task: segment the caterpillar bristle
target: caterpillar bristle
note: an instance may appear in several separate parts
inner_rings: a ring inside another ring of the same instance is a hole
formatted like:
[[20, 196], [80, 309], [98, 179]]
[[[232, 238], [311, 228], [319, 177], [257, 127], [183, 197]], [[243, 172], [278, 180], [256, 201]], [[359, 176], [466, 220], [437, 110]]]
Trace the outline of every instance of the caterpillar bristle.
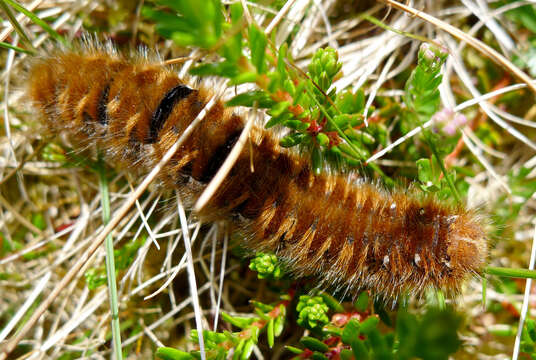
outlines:
[[[251, 146], [245, 146], [230, 172], [199, 216], [206, 220], [225, 219], [232, 221], [239, 215], [246, 246], [253, 250], [272, 250], [285, 260], [297, 275], [316, 275], [322, 284], [331, 285], [353, 294], [362, 289], [370, 289], [379, 296], [394, 299], [407, 292], [420, 296], [429, 288], [443, 289], [447, 294], [456, 295], [466, 279], [478, 273], [484, 264], [487, 252], [486, 235], [483, 222], [475, 212], [403, 191], [388, 192], [367, 182], [351, 182], [343, 176], [332, 174], [313, 175], [308, 159], [279, 147], [277, 139], [263, 129], [253, 126], [250, 135]], [[192, 89], [171, 69], [142, 58], [128, 59], [106, 46], [84, 46], [79, 52], [63, 51], [37, 61], [30, 71], [28, 93], [48, 129], [55, 134], [66, 131], [75, 143], [84, 144], [91, 142], [105, 151], [107, 160], [114, 165], [144, 172], [152, 168], [205, 106], [211, 94], [207, 88]], [[210, 182], [238, 139], [245, 125], [244, 120], [218, 101], [160, 174], [160, 180], [165, 187], [182, 189], [189, 186], [194, 197]]]

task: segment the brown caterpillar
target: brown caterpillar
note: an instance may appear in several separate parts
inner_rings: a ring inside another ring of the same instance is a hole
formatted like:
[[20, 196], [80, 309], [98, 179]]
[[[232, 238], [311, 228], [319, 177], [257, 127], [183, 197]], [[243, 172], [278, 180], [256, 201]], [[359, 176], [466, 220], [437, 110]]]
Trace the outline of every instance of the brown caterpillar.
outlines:
[[[289, 263], [294, 271], [301, 275], [316, 275], [322, 282], [348, 288], [355, 295], [359, 289], [370, 289], [381, 296], [395, 298], [404, 291], [419, 295], [429, 288], [442, 289], [449, 294], [457, 294], [463, 281], [480, 270], [485, 261], [487, 250], [486, 235], [480, 218], [472, 211], [445, 205], [433, 199], [414, 196], [401, 191], [389, 193], [365, 182], [351, 183], [345, 177], [327, 174], [314, 177], [308, 160], [291, 151], [281, 149], [273, 135], [258, 127], [253, 127], [250, 136], [251, 146], [245, 146], [232, 169], [199, 217], [225, 218], [244, 226], [247, 247], [254, 250], [271, 250]], [[210, 92], [205, 88], [191, 89], [170, 69], [143, 59], [132, 60], [93, 45], [80, 52], [63, 52], [40, 60], [31, 68], [28, 92], [46, 125], [53, 133], [66, 132], [80, 144], [93, 143], [106, 150], [107, 161], [115, 165], [147, 171], [153, 167], [207, 103]], [[244, 120], [218, 102], [162, 171], [160, 177], [163, 184], [198, 194], [213, 177], [236, 142], [244, 126]]]

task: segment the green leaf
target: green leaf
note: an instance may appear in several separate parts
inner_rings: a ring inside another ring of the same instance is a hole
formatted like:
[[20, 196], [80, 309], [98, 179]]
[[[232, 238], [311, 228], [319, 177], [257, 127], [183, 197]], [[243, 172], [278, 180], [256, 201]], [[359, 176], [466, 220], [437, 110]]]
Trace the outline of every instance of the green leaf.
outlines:
[[360, 90], [355, 94], [349, 91], [346, 91], [339, 93], [336, 99], [335, 103], [337, 107], [342, 113], [349, 114], [362, 113], [365, 105], [365, 100], [364, 91]]
[[425, 359], [448, 359], [449, 355], [455, 353], [461, 345], [461, 341], [459, 340], [457, 331], [461, 323], [461, 319], [453, 311], [442, 311], [435, 309], [430, 309], [425, 315], [420, 323], [418, 336], [419, 342], [415, 355], [419, 356]]
[[350, 345], [359, 337], [361, 324], [360, 323], [357, 319], [351, 319], [345, 326], [342, 335], [341, 339], [343, 343]]
[[267, 339], [269, 347], [272, 348], [274, 344], [275, 333], [274, 330], [274, 322], [275, 322], [274, 318], [271, 318], [268, 323], [267, 326]]
[[314, 174], [317, 175], [321, 174], [323, 167], [323, 160], [321, 152], [319, 147], [315, 146], [314, 146], [311, 153], [311, 163], [313, 170]]
[[280, 115], [276, 117], [271, 117], [269, 121], [266, 123], [265, 128], [268, 129], [276, 125], [282, 124], [283, 123], [291, 118], [292, 118], [292, 114], [288, 113], [289, 112], [285, 112]]
[[418, 324], [417, 318], [412, 314], [408, 313], [405, 309], [400, 309], [397, 315], [397, 322], [396, 331], [399, 342], [398, 356], [400, 360], [404, 360], [409, 359], [413, 356], [414, 349], [418, 341], [416, 324]]
[[[342, 349], [340, 353], [340, 359], [343, 360], [355, 360], [354, 355], [352, 351], [348, 349]], [[360, 359], [362, 358], [358, 358], [356, 359]]]
[[239, 317], [233, 317], [226, 313], [227, 312], [222, 312], [222, 319], [227, 322], [239, 328], [243, 329], [247, 327], [252, 324], [255, 320], [255, 318]]
[[325, 355], [319, 352], [315, 351], [311, 356], [311, 359], [316, 360], [330, 360]]
[[399, 360], [405, 360], [412, 359], [416, 357], [424, 359], [447, 359], [459, 349], [460, 343], [457, 332], [461, 323], [460, 319], [455, 313], [450, 310], [441, 310], [432, 308], [427, 311], [425, 315], [420, 319], [404, 310], [399, 310], [397, 321], [396, 333], [399, 341], [398, 356]]
[[350, 125], [350, 123], [351, 117], [347, 114], [341, 114], [339, 115], [335, 115], [333, 118], [334, 121], [337, 126], [343, 130], [347, 129]]
[[221, 36], [222, 32], [222, 24], [224, 21], [222, 13], [221, 4], [219, 0], [207, 0], [203, 2], [203, 6], [199, 6], [197, 0], [184, 0], [180, 1], [170, 0], [159, 0], [159, 4], [165, 5], [174, 10], [182, 16], [177, 18], [184, 22], [188, 25], [188, 29], [181, 32], [174, 32], [172, 38], [176, 41], [181, 41], [189, 39], [187, 35], [191, 35], [190, 39], [186, 42], [179, 42], [180, 45], [186, 46], [193, 45], [205, 48], [209, 48], [215, 45]]
[[285, 348], [295, 354], [298, 355], [303, 353], [303, 350], [292, 346], [286, 345]]
[[300, 343], [307, 348], [313, 351], [324, 352], [328, 351], [329, 347], [318, 339], [306, 336], [300, 339]]
[[280, 140], [280, 146], [285, 147], [292, 147], [299, 144], [305, 140], [307, 136], [306, 134], [297, 133], [293, 133], [284, 137]]
[[188, 360], [195, 359], [195, 357], [189, 353], [178, 350], [173, 348], [167, 347], [159, 347], [156, 352], [156, 356], [164, 360]]
[[389, 347], [385, 337], [382, 335], [376, 327], [373, 327], [368, 333], [368, 340], [370, 344], [374, 354], [374, 359], [383, 360], [388, 360], [393, 358], [392, 351]]
[[426, 184], [429, 182], [433, 182], [434, 178], [434, 176], [431, 163], [429, 159], [423, 158], [424, 159], [420, 159], [416, 162], [418, 173], [418, 178], [421, 183]]
[[267, 40], [265, 34], [256, 26], [252, 24], [249, 28], [249, 42], [251, 53], [251, 57], [253, 65], [255, 66], [259, 74], [264, 74], [266, 71], [266, 65], [265, 60]]
[[293, 105], [301, 104], [302, 106], [307, 107], [309, 106], [309, 102], [308, 99], [310, 99], [306, 96], [305, 87], [309, 84], [305, 81], [301, 80], [302, 81], [299, 81], [296, 87]]
[[349, 146], [351, 145], [344, 143], [342, 143], [338, 145], [339, 149], [344, 153], [353, 158], [358, 158], [356, 159], [364, 160], [369, 157], [369, 154], [367, 150], [361, 147], [356, 147], [354, 143], [351, 143], [355, 146]]
[[193, 75], [201, 76], [214, 75], [218, 76], [231, 78], [237, 76], [239, 72], [236, 65], [225, 61], [218, 63], [213, 63], [203, 64], [198, 66], [191, 69], [190, 72]]
[[[274, 306], [273, 305], [265, 304], [261, 302], [253, 300], [250, 301], [250, 302], [254, 307], [259, 309], [264, 312], [267, 313], [273, 310], [274, 308]], [[257, 253], [257, 258], [259, 255], [260, 254], [265, 254], [263, 253]], [[252, 269], [251, 263], [250, 265], [250, 269]], [[273, 254], [274, 256], [276, 255], [274, 254]], [[253, 267], [256, 268], [256, 266]]]
[[284, 43], [279, 49], [277, 65], [277, 71], [282, 78], [286, 78], [287, 76], [286, 66], [285, 59], [287, 55], [288, 48], [288, 44]]
[[280, 315], [275, 319], [274, 328], [274, 333], [276, 337], [280, 335], [281, 335], [282, 332], [284, 328], [285, 319], [286, 309], [284, 305], [280, 305]]
[[242, 360], [246, 360], [250, 357], [252, 352], [255, 345], [255, 343], [254, 339], [250, 339], [245, 343], [240, 359]]
[[243, 7], [241, 3], [237, 2], [230, 5], [230, 8], [231, 20], [233, 24], [238, 24], [243, 18]]
[[318, 295], [320, 295], [326, 305], [327, 305], [333, 310], [340, 313], [344, 312], [344, 308], [334, 297], [329, 294], [325, 292], [322, 292]]
[[302, 132], [308, 129], [310, 125], [308, 123], [300, 121], [301, 120], [288, 120], [284, 122], [283, 125], [294, 130], [296, 130]]
[[355, 309], [361, 312], [365, 312], [367, 310], [369, 302], [369, 295], [367, 291], [363, 291], [359, 294], [358, 298], [354, 304]]
[[148, 6], [143, 6], [141, 13], [143, 17], [151, 19], [156, 22], [156, 30], [163, 36], [167, 38], [171, 38], [174, 32], [188, 32], [190, 25], [184, 18], [179, 17], [175, 14], [167, 12], [156, 10]]
[[358, 338], [353, 340], [351, 344], [353, 354], [355, 358], [355, 359], [364, 360], [368, 360], [370, 357], [369, 351], [364, 343], [365, 342]]
[[365, 334], [369, 334], [371, 331], [375, 330], [379, 322], [379, 318], [375, 316], [370, 316], [362, 322], [360, 324], [361, 332]]
[[255, 83], [257, 79], [257, 74], [253, 72], [245, 72], [237, 75], [230, 79], [230, 85], [239, 85], [245, 83]]
[[250, 329], [250, 336], [252, 340], [256, 343], [258, 342], [258, 337], [261, 330], [259, 327], [255, 326], [251, 326]]
[[533, 319], [529, 319], [531, 318], [527, 319], [526, 318], [526, 322], [525, 326], [528, 334], [532, 340], [536, 342], [536, 321]]
[[287, 110], [290, 105], [291, 104], [287, 101], [282, 101], [273, 106], [268, 112], [269, 115], [273, 117], [277, 117], [281, 115], [285, 111]]
[[317, 141], [320, 146], [326, 146], [328, 143], [329, 145], [329, 137], [324, 133], [319, 133], [316, 137]]
[[238, 345], [235, 349], [234, 352], [233, 356], [233, 360], [239, 360], [242, 358], [242, 354], [245, 346], [246, 341], [245, 339], [241, 339]]
[[229, 107], [240, 106], [244, 106], [251, 107], [255, 106], [259, 108], [269, 108], [273, 106], [275, 102], [273, 101], [267, 93], [261, 90], [255, 90], [243, 93], [242, 93], [234, 97], [225, 104], [225, 105]]

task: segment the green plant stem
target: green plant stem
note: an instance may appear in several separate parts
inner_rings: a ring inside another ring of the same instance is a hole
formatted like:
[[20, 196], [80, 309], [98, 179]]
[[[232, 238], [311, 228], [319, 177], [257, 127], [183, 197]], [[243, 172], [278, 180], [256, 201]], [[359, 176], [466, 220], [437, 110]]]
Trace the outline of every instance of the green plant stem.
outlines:
[[353, 144], [336, 123], [331, 117], [322, 104], [318, 100], [314, 94], [306, 86], [305, 88], [309, 96], [313, 99], [328, 121], [336, 130], [339, 136], [344, 139], [354, 154], [356, 160], [363, 160], [358, 151]]
[[[118, 312], [118, 302], [114, 254], [113, 241], [111, 234], [106, 237], [105, 241], [107, 278], [110, 301], [113, 350], [115, 356], [115, 360], [122, 360], [122, 352], [120, 328], [120, 324]], [[99, 185], [101, 197], [102, 213], [102, 218], [105, 225], [110, 221], [110, 204], [108, 182], [102, 160], [98, 167], [99, 177]]]
[[423, 42], [430, 43], [438, 47], [442, 46], [436, 42], [431, 40], [428, 38], [407, 32], [396, 29], [384, 23], [372, 16], [367, 14], [364, 14], [359, 17], [370, 22], [388, 31], [390, 31], [402, 36], [403, 36]]
[[532, 270], [512, 268], [496, 267], [489, 266], [484, 269], [484, 273], [491, 275], [506, 277], [532, 279], [536, 279], [536, 271]]

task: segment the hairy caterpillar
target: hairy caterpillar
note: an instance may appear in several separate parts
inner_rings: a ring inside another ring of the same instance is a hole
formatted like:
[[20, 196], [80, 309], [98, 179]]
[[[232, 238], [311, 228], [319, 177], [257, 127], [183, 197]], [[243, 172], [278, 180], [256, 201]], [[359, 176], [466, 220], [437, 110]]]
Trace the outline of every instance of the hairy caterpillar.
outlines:
[[[385, 297], [395, 298], [404, 291], [420, 295], [428, 288], [442, 289], [451, 294], [458, 292], [463, 281], [483, 266], [487, 251], [486, 236], [480, 218], [472, 211], [446, 205], [430, 198], [422, 198], [403, 192], [389, 193], [365, 182], [353, 183], [341, 176], [329, 174], [314, 176], [306, 159], [293, 152], [280, 148], [276, 139], [262, 128], [254, 127], [250, 133], [251, 146], [246, 146], [228, 175], [199, 216], [207, 218], [226, 218], [242, 226], [246, 236], [246, 246], [254, 250], [272, 250], [289, 263], [294, 271], [301, 275], [316, 275], [324, 282], [354, 291], [365, 288]], [[105, 150], [108, 161], [121, 167], [147, 170], [154, 166], [207, 103], [210, 92], [205, 88], [191, 89], [172, 70], [141, 58], [133, 60], [94, 45], [80, 52], [63, 52], [40, 60], [31, 68], [28, 93], [47, 127], [54, 133], [66, 132], [81, 145], [90, 142]], [[162, 171], [160, 177], [163, 184], [197, 195], [213, 177], [238, 139], [245, 124], [243, 119], [218, 102]]]

